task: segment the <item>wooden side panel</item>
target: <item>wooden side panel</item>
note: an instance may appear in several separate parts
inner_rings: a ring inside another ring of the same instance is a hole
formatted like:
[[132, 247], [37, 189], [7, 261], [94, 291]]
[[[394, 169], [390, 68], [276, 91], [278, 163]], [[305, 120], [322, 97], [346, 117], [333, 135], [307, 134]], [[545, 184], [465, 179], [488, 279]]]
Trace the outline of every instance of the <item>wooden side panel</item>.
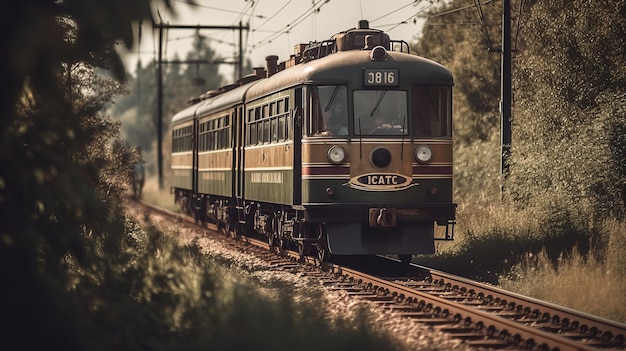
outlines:
[[192, 152], [181, 152], [172, 154], [172, 166], [171, 187], [178, 188], [192, 190]]
[[233, 196], [232, 191], [232, 181], [233, 177], [232, 160], [233, 154], [231, 149], [200, 153], [199, 158], [199, 167], [198, 193], [216, 195], [229, 197]]
[[246, 149], [245, 162], [245, 195], [246, 199], [256, 201], [284, 204], [290, 205], [293, 198], [293, 143], [287, 141], [286, 143], [272, 144], [250, 148]]

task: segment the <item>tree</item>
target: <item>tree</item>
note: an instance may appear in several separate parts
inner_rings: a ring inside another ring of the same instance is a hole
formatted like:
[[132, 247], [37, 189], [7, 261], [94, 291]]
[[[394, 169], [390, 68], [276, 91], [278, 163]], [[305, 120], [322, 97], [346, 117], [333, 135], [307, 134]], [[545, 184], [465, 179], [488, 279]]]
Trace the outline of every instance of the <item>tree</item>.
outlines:
[[623, 216], [626, 190], [626, 71], [626, 47], [623, 42], [626, 32], [626, 1], [553, 1], [536, 3], [531, 9], [525, 30], [526, 46], [520, 56], [518, 67], [520, 76], [516, 88], [516, 106], [514, 112], [512, 177], [509, 185], [517, 201], [526, 204], [536, 202], [545, 194], [559, 199], [563, 206], [574, 208], [583, 207], [597, 216]]
[[[1, 100], [0, 141], [0, 318], [4, 330], [0, 345], [2, 349], [27, 349], [61, 345], [66, 349], [91, 349], [87, 338], [76, 338], [71, 329], [81, 323], [81, 309], [76, 308], [76, 301], [65, 293], [69, 280], [67, 265], [73, 261], [86, 272], [98, 274], [103, 262], [97, 253], [112, 251], [122, 231], [120, 227], [119, 192], [122, 181], [116, 177], [132, 155], [127, 152], [106, 152], [117, 132], [117, 126], [99, 113], [105, 103], [122, 88], [119, 84], [94, 74], [97, 67], [105, 68], [121, 79], [124, 75], [123, 65], [114, 48], [116, 40], [121, 40], [129, 47], [132, 43], [132, 22], [151, 17], [150, 1], [39, 1], [11, 1], [3, 3], [0, 17], [8, 31], [1, 39], [0, 71], [4, 86]], [[22, 338], [25, 328], [38, 337]], [[58, 323], [58, 317], [64, 315], [67, 323]]]

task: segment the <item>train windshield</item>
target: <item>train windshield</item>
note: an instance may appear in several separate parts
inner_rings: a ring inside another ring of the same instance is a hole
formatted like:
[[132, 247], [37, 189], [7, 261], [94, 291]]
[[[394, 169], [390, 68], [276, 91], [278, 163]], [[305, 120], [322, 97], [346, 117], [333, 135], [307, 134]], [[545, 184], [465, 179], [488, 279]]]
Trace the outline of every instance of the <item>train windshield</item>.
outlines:
[[450, 137], [452, 134], [451, 120], [452, 114], [452, 96], [451, 86], [437, 86], [417, 85], [411, 90], [412, 114], [412, 134], [417, 137]]
[[379, 90], [356, 90], [354, 93], [354, 130], [356, 135], [408, 135], [408, 122], [407, 91]]
[[310, 136], [344, 136], [348, 135], [347, 88], [345, 85], [327, 85], [323, 86], [318, 86], [311, 90], [310, 100], [311, 114], [310, 124], [308, 128]]

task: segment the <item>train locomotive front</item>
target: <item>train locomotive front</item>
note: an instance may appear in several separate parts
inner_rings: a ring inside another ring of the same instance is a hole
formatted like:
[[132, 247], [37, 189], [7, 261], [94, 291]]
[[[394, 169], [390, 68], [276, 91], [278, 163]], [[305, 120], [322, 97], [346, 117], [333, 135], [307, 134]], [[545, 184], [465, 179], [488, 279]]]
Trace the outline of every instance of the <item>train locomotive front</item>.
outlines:
[[[314, 250], [322, 261], [333, 255], [397, 255], [406, 262], [415, 254], [431, 254], [435, 252], [435, 240], [452, 240], [456, 207], [452, 200], [453, 165], [452, 134], [452, 75], [444, 66], [409, 53], [406, 42], [390, 40], [384, 32], [369, 28], [366, 21], [361, 21], [359, 27], [335, 35], [329, 40], [301, 45], [283, 70], [270, 63], [266, 76], [235, 88], [240, 98], [218, 108], [225, 119], [221, 126], [229, 125], [229, 145], [224, 145], [223, 160], [225, 191], [200, 191], [192, 184], [186, 189], [175, 187], [181, 198], [197, 199], [201, 214], [239, 232], [265, 236], [272, 245], [297, 245], [302, 255]], [[181, 126], [194, 124], [189, 119], [202, 120], [202, 115], [189, 108], [177, 118]], [[195, 169], [194, 156], [190, 156], [192, 164], [184, 169]], [[191, 180], [202, 177], [196, 174]]]

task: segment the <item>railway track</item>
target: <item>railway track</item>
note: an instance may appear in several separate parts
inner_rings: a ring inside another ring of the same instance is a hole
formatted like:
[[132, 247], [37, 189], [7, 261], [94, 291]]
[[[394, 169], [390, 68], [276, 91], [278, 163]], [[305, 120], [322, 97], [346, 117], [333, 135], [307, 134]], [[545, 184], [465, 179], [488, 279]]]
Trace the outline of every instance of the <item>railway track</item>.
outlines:
[[[370, 257], [346, 263], [321, 263], [312, 257], [301, 257], [297, 251], [272, 249], [267, 242], [245, 237], [245, 245], [257, 247], [259, 256], [270, 262], [271, 269], [290, 270], [315, 276], [330, 289], [341, 289], [353, 298], [364, 300], [389, 310], [404, 317], [430, 326], [453, 337], [462, 339], [464, 345], [478, 349], [533, 350], [555, 351], [584, 350], [626, 350], [626, 325], [586, 314], [500, 289], [493, 286], [477, 282], [419, 265], [402, 265], [399, 261], [385, 257]], [[193, 223], [193, 219], [146, 204], [141, 204], [146, 210]], [[232, 240], [241, 244], [243, 240]]]

